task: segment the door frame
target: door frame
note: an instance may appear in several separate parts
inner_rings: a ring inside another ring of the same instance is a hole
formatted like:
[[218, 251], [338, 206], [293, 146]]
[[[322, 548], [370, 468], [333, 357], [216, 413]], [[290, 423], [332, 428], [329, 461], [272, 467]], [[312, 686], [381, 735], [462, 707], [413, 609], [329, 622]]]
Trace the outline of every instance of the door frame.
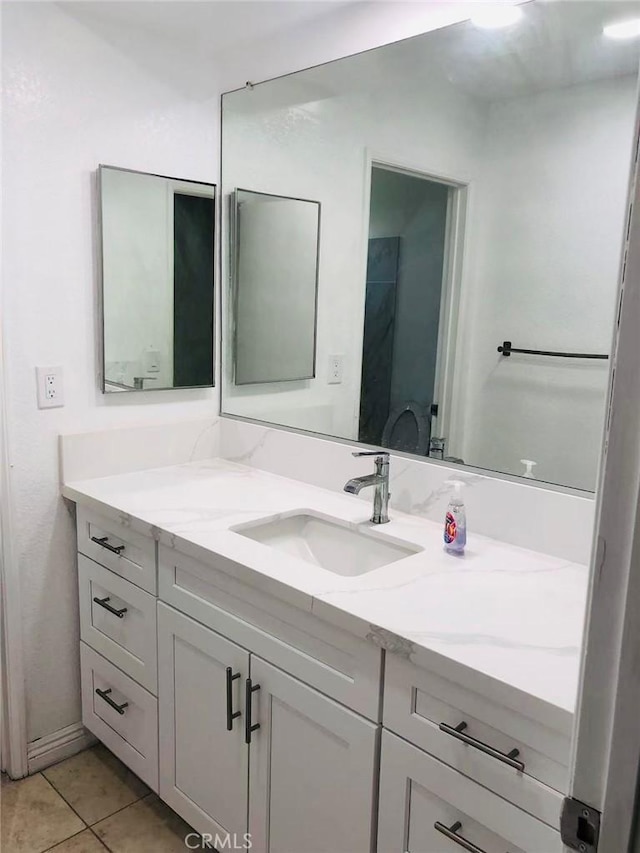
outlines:
[[4, 365], [4, 336], [0, 327], [0, 741], [1, 769], [15, 779], [28, 775], [27, 748], [26, 700], [24, 669], [20, 575], [14, 548], [14, 526], [10, 459], [9, 452], [7, 417], [7, 398]]
[[[454, 372], [459, 329], [462, 324], [460, 319], [463, 309], [463, 261], [471, 179], [465, 175], [452, 176], [430, 168], [424, 163], [410, 162], [366, 148], [365, 152], [363, 205], [362, 256], [361, 260], [363, 289], [366, 285], [372, 173], [374, 167], [437, 183], [446, 184], [450, 189], [447, 210], [446, 237], [446, 252], [443, 266], [434, 389], [434, 397], [438, 403], [437, 429], [439, 434], [450, 437], [456, 414]], [[357, 380], [357, 392], [354, 396], [354, 408], [353, 419], [356, 441], [358, 433], [361, 389], [362, 351], [361, 347], [356, 360]], [[364, 334], [364, 303], [363, 299], [361, 323]]]
[[640, 647], [640, 624], [636, 605], [640, 597], [640, 375], [637, 366], [640, 359], [640, 187], [638, 176], [638, 151], [640, 144], [640, 103], [636, 113], [635, 155], [630, 171], [627, 229], [622, 249], [617, 317], [610, 371], [608, 411], [597, 492], [596, 513], [578, 697], [574, 726], [570, 795], [602, 813], [599, 851], [627, 851], [633, 839], [640, 753], [640, 730], [636, 722], [640, 698], [640, 674], [637, 651]]

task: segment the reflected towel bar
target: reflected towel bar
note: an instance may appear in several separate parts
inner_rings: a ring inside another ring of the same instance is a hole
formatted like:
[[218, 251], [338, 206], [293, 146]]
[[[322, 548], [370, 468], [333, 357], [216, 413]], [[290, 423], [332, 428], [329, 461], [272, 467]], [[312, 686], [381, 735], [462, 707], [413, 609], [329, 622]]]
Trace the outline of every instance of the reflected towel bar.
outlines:
[[605, 360], [610, 357], [606, 354], [580, 353], [548, 351], [517, 348], [513, 347], [511, 341], [503, 341], [502, 345], [497, 347], [497, 351], [505, 357], [509, 357], [513, 353], [558, 357], [568, 358]]

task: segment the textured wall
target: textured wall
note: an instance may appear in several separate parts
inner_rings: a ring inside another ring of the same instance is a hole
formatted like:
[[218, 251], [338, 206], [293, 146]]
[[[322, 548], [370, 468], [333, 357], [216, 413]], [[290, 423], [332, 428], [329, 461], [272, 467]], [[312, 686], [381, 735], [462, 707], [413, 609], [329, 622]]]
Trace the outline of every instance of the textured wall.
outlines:
[[[15, 535], [22, 589], [29, 740], [50, 733], [80, 720], [77, 595], [72, 517], [59, 495], [57, 437], [60, 431], [215, 415], [217, 407], [215, 391], [161, 392], [155, 395], [124, 394], [107, 400], [96, 390], [96, 298], [94, 231], [94, 171], [101, 162], [139, 170], [215, 182], [217, 177], [217, 100], [191, 100], [128, 59], [52, 3], [10, 3], [2, 7], [3, 119], [3, 318], [6, 334], [9, 438], [17, 524]], [[60, 364], [65, 370], [66, 408], [37, 411], [34, 366]]]

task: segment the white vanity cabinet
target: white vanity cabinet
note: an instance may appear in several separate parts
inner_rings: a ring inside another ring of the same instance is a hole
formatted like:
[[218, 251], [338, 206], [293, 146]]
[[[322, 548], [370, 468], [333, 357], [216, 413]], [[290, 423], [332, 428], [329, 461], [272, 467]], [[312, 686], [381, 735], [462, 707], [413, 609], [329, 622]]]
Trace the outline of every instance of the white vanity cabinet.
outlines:
[[563, 849], [558, 832], [474, 781], [388, 731], [383, 730], [380, 780], [377, 853], [458, 853], [463, 850], [479, 853], [561, 853]]
[[369, 853], [373, 848], [374, 791], [377, 780], [377, 740], [379, 727], [258, 658], [251, 656], [251, 687], [255, 690], [251, 703], [251, 716], [247, 722], [260, 727], [251, 733], [250, 754], [249, 821], [253, 852], [266, 853], [273, 851], [299, 851], [303, 853]]
[[458, 672], [455, 663], [437, 655], [422, 655], [417, 665], [411, 643], [374, 627], [368, 640], [318, 618], [302, 594], [285, 588], [279, 596], [254, 587], [244, 565], [230, 564], [213, 552], [202, 562], [130, 529], [126, 516], [119, 521], [78, 508], [78, 531], [83, 723], [198, 832], [217, 841], [220, 849], [241, 849], [249, 832], [253, 853], [450, 853], [463, 849], [480, 853], [556, 853], [562, 850], [558, 828], [568, 769], [572, 715], [552, 705], [531, 705], [531, 697], [487, 679], [477, 671]]
[[124, 521], [115, 521], [78, 506], [77, 529], [79, 584], [81, 685], [83, 724], [154, 790], [158, 791], [158, 755], [156, 591], [157, 587], [156, 542], [134, 531]]
[[158, 603], [159, 716], [159, 792], [161, 797], [199, 832], [222, 836], [228, 834], [240, 839], [246, 831], [247, 813], [249, 752], [245, 744], [243, 722], [243, 690], [249, 670], [249, 652], [164, 604]]
[[160, 796], [199, 832], [240, 844], [248, 829], [254, 853], [274, 851], [312, 851], [316, 853], [369, 853], [373, 842], [372, 824], [377, 726], [191, 619], [162, 603], [158, 604]]

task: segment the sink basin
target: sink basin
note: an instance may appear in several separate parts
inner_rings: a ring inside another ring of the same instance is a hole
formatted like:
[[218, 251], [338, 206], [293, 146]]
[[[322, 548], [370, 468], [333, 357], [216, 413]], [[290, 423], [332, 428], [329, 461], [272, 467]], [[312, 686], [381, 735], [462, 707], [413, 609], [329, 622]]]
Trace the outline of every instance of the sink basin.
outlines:
[[342, 576], [357, 576], [418, 553], [421, 548], [354, 528], [347, 524], [308, 512], [301, 512], [265, 521], [254, 522], [233, 528], [234, 532]]

